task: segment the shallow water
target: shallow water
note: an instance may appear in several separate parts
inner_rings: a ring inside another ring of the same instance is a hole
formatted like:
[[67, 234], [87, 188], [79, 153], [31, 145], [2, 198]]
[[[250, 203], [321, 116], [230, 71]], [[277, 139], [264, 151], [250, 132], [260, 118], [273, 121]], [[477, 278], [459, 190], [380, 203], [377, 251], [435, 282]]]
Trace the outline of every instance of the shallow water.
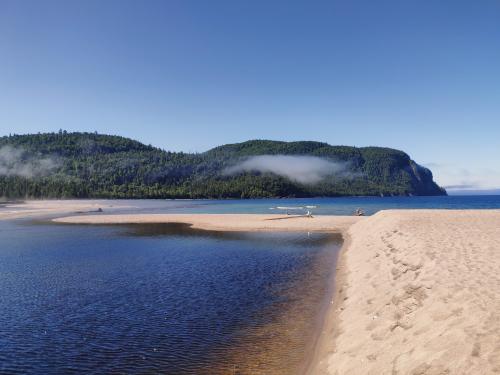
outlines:
[[0, 373], [153, 373], [176, 374], [222, 373], [260, 374], [292, 374], [301, 369], [316, 334], [319, 312], [324, 303], [341, 240], [338, 235], [298, 233], [232, 233], [200, 231], [181, 225], [79, 226], [13, 221], [0, 223]]
[[352, 215], [357, 208], [362, 208], [368, 216], [385, 209], [500, 209], [500, 195], [494, 196], [443, 196], [421, 197], [357, 197], [269, 199], [227, 200], [109, 200], [105, 202], [113, 204], [114, 208], [104, 210], [108, 213], [112, 212], [133, 213], [239, 213], [248, 214], [274, 214], [284, 212], [274, 209], [279, 206], [317, 206], [310, 210], [316, 215]]

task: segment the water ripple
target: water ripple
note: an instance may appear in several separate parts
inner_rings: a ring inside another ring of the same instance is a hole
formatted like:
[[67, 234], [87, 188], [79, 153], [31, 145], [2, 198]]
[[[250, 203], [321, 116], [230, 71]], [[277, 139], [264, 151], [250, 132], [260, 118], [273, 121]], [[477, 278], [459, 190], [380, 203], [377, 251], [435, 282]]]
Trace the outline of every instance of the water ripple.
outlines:
[[127, 226], [99, 227], [83, 226], [27, 225], [20, 223], [1, 223], [0, 254], [0, 373], [47, 374], [71, 373], [254, 374], [290, 374], [301, 367], [316, 328], [314, 319], [326, 293], [327, 280], [331, 273], [339, 238], [321, 234], [262, 234], [234, 233], [226, 234], [190, 230], [180, 226]]

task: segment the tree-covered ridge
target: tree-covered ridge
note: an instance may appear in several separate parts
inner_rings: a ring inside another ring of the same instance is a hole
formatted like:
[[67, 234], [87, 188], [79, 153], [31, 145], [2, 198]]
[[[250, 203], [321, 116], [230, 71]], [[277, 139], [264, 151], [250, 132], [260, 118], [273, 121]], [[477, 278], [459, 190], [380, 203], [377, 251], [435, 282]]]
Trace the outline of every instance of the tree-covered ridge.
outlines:
[[[434, 183], [431, 171], [414, 162], [404, 152], [387, 148], [371, 147], [360, 148], [345, 146], [334, 146], [319, 142], [288, 142], [257, 140], [220, 146], [203, 153], [191, 154], [165, 151], [127, 138], [93, 133], [68, 133], [61, 131], [56, 133], [5, 136], [0, 138], [0, 196], [8, 197], [59, 198], [233, 198], [373, 195], [440, 195], [446, 193]], [[345, 174], [328, 176], [316, 184], [302, 184], [276, 174], [251, 171], [234, 174], [225, 173], [226, 169], [254, 155], [301, 155], [318, 157], [345, 165]], [[44, 161], [47, 171], [40, 171], [38, 160]], [[32, 162], [32, 168], [24, 168]]]

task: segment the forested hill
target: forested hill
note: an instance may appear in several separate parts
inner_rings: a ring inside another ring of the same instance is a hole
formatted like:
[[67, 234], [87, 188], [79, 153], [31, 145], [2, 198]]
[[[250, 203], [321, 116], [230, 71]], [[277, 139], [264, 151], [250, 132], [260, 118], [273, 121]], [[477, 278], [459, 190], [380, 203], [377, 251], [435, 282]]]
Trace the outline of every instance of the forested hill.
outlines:
[[86, 133], [68, 133], [61, 131], [56, 133], [5, 136], [0, 138], [0, 197], [17, 198], [210, 198], [302, 197], [319, 196], [381, 195], [445, 195], [445, 191], [434, 182], [431, 171], [417, 164], [404, 152], [388, 148], [370, 147], [361, 148], [331, 145], [318, 142], [286, 142], [255, 140], [217, 147], [204, 153], [194, 154], [168, 152], [124, 137]]

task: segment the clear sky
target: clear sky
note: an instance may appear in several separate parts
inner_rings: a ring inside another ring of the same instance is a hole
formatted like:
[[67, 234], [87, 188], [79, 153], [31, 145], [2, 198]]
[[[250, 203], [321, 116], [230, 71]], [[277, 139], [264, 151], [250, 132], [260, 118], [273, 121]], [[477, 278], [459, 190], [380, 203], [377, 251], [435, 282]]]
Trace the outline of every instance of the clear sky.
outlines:
[[42, 1], [0, 0], [0, 134], [56, 131], [61, 128], [70, 131], [93, 131], [123, 135], [170, 150], [203, 151], [220, 144], [255, 139], [326, 141], [331, 144], [388, 146], [404, 150], [419, 163], [429, 166], [440, 184], [488, 188], [500, 188], [500, 0], [484, 0], [305, 1], [171, 0], [147, 1], [80, 0]]

